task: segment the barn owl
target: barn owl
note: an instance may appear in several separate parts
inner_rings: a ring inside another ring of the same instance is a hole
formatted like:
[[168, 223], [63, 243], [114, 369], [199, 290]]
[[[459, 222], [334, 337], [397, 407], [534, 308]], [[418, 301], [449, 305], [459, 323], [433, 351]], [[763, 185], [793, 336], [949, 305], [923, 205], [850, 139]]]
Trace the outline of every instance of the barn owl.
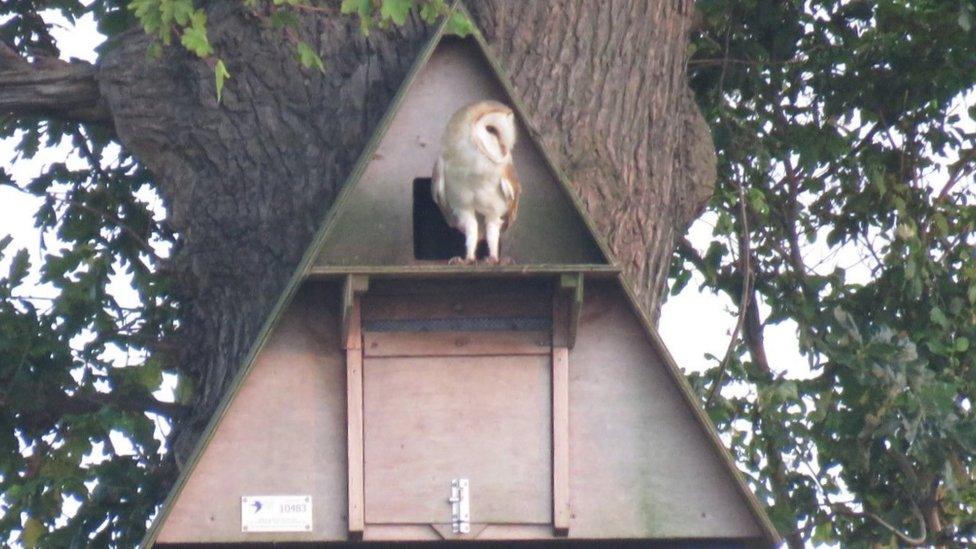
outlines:
[[440, 155], [434, 167], [432, 182], [432, 195], [449, 224], [465, 235], [465, 258], [452, 258], [451, 263], [474, 263], [478, 241], [487, 239], [490, 263], [500, 263], [499, 242], [501, 233], [515, 221], [519, 201], [520, 187], [512, 160], [512, 152], [516, 139], [515, 115], [510, 107], [495, 101], [480, 101], [461, 108], [450, 119], [443, 134]]

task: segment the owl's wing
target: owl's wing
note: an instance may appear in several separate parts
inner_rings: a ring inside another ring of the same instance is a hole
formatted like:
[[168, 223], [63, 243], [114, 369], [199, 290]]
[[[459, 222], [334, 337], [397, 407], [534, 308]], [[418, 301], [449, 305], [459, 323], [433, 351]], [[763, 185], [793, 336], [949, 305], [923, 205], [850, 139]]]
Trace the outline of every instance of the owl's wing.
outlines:
[[503, 195], [507, 201], [508, 207], [507, 211], [503, 217], [503, 221], [502, 230], [506, 230], [516, 220], [521, 188], [513, 163], [509, 162], [503, 170], [500, 184]]
[[447, 202], [445, 185], [446, 183], [444, 175], [443, 162], [442, 158], [438, 157], [433, 169], [431, 187], [432, 197], [434, 201], [438, 206], [448, 224], [454, 226], [453, 214]]

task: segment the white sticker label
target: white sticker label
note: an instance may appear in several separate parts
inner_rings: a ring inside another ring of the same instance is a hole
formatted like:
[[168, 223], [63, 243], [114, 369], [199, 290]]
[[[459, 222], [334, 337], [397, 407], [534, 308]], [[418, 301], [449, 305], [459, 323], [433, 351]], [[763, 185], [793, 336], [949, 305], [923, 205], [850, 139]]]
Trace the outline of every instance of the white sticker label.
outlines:
[[241, 516], [242, 532], [303, 532], [312, 530], [312, 497], [307, 496], [242, 496], [241, 501]]

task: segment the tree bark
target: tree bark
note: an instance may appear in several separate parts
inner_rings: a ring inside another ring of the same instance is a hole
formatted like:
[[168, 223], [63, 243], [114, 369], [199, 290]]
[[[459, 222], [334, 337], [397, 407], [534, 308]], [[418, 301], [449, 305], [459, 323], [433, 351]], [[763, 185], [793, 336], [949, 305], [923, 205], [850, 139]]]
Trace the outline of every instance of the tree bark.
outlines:
[[[99, 90], [121, 142], [151, 169], [170, 210], [170, 221], [181, 237], [170, 268], [177, 275], [183, 303], [179, 363], [196, 381], [194, 412], [178, 429], [173, 444], [178, 456], [185, 456], [219, 400], [362, 149], [432, 29], [414, 16], [403, 26], [362, 36], [355, 20], [332, 9], [302, 18], [301, 38], [317, 49], [326, 64], [325, 74], [301, 69], [295, 60], [294, 45], [244, 11], [240, 2], [215, 2], [209, 10], [210, 39], [232, 74], [217, 105], [211, 66], [173, 47], [158, 62], [146, 61], [147, 38], [138, 30], [119, 36], [98, 63]], [[466, 3], [529, 111], [530, 122], [571, 180], [650, 315], [656, 319], [663, 299], [668, 268], [675, 244], [710, 196], [714, 178], [714, 153], [709, 132], [694, 103], [685, 79], [686, 33], [692, 17], [693, 0], [587, 2], [583, 0], [507, 2], [492, 0]]]

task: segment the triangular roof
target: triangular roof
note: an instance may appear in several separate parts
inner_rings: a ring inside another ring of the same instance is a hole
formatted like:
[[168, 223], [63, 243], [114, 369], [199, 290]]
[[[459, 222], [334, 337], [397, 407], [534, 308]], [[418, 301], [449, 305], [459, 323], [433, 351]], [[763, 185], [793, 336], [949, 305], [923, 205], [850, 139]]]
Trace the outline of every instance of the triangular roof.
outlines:
[[[255, 364], [258, 356], [303, 282], [311, 278], [348, 274], [463, 275], [480, 274], [485, 275], [577, 273], [614, 278], [626, 296], [633, 313], [639, 318], [653, 348], [659, 353], [671, 376], [757, 522], [767, 542], [777, 544], [781, 539], [759, 501], [749, 488], [731, 456], [702, 408], [696, 395], [667, 349], [651, 319], [640, 306], [635, 294], [623, 278], [610, 250], [597, 231], [594, 223], [539, 139], [539, 135], [527, 123], [526, 111], [501, 67], [492, 55], [484, 38], [476, 28], [467, 39], [483, 58], [522, 125], [519, 139], [527, 142], [542, 161], [585, 233], [577, 236], [585, 248], [587, 238], [592, 246], [582, 262], [532, 262], [500, 266], [457, 266], [440, 263], [407, 262], [399, 263], [340, 261], [326, 253], [329, 244], [342, 237], [337, 227], [349, 205], [357, 200], [357, 191], [364, 183], [365, 176], [407, 95], [439, 44], [447, 37], [449, 15], [443, 19], [418, 56], [358, 160], [291, 278], [266, 319], [245, 360], [220, 403], [141, 544], [144, 548], [154, 544], [171, 510], [224, 417]], [[452, 7], [471, 19], [470, 15], [459, 0]]]
[[[411, 207], [411, 180], [429, 178], [439, 150], [440, 134], [452, 112], [472, 101], [494, 99], [513, 106], [519, 126], [519, 138], [513, 153], [522, 188], [518, 220], [503, 237], [503, 254], [516, 261], [512, 269], [522, 272], [541, 268], [568, 271], [570, 266], [585, 270], [612, 269], [612, 255], [566, 181], [540, 142], [538, 134], [528, 126], [524, 109], [478, 35], [465, 39], [446, 36], [441, 28], [422, 51], [341, 191], [313, 245], [316, 253], [306, 272], [312, 275], [375, 272], [444, 272], [445, 263], [416, 260], [413, 251]], [[448, 268], [452, 270], [498, 272], [497, 266], [479, 265]], [[436, 48], [449, 39], [453, 45], [432, 56]], [[430, 217], [441, 218], [436, 210]]]

